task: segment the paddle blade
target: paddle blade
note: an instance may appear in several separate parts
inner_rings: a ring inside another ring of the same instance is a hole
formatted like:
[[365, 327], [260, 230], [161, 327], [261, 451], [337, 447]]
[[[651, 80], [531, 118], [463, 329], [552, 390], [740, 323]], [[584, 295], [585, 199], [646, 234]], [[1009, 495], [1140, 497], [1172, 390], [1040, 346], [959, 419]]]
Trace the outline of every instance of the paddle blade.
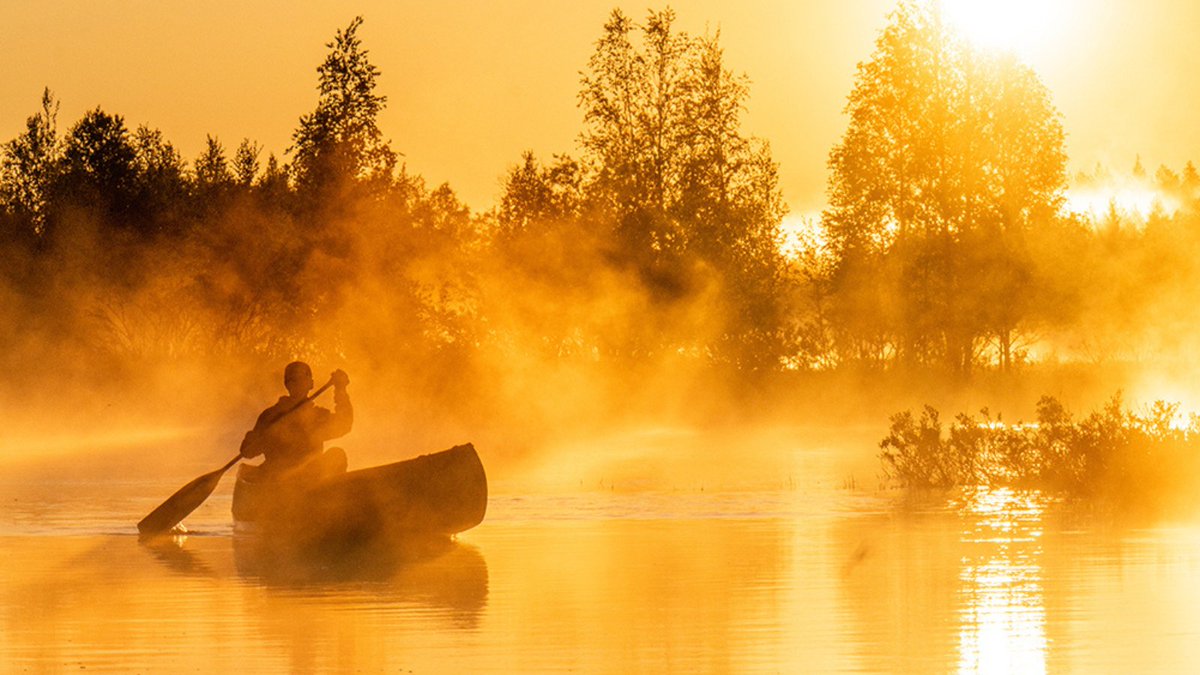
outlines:
[[229, 465], [196, 478], [181, 488], [137, 524], [139, 534], [144, 537], [166, 533], [178, 524], [204, 502], [213, 492]]

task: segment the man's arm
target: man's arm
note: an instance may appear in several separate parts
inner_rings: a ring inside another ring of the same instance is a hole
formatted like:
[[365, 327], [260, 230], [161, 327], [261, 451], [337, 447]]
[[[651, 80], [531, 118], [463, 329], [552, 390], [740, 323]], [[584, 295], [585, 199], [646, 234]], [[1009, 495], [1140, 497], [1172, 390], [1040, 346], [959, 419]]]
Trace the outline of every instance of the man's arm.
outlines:
[[346, 435], [351, 430], [353, 423], [353, 408], [347, 392], [349, 381], [348, 375], [343, 371], [339, 369], [332, 374], [331, 379], [334, 385], [334, 409], [323, 422], [321, 432], [323, 440], [330, 440]]

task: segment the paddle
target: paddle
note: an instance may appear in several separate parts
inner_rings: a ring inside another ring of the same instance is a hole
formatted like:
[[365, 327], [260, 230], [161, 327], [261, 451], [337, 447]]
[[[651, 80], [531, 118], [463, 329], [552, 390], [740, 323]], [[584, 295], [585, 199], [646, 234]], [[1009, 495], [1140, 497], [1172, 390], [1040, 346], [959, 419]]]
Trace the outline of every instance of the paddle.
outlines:
[[[140, 537], [145, 538], [166, 533], [177, 525], [197, 508], [212, 494], [224, 473], [242, 458], [240, 452], [220, 468], [196, 478], [181, 488], [139, 522], [137, 526]], [[311, 401], [328, 389], [333, 383], [332, 379], [310, 395], [290, 408], [267, 424], [264, 429], [276, 423], [305, 404]]]

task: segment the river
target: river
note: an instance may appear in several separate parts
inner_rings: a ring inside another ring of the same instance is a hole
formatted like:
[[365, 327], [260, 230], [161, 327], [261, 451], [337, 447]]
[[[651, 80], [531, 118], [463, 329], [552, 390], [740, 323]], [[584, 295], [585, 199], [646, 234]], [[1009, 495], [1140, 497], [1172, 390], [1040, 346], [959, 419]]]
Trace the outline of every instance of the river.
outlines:
[[10, 672], [262, 672], [523, 673], [555, 672], [1069, 673], [1194, 672], [1200, 658], [1200, 527], [1186, 523], [1125, 523], [1080, 505], [1037, 492], [978, 489], [916, 499], [896, 492], [803, 483], [763, 490], [629, 490], [593, 488], [545, 493], [495, 490], [484, 523], [445, 547], [390, 561], [358, 561], [342, 567], [293, 565], [262, 557], [230, 531], [228, 483], [187, 521], [191, 533], [153, 546], [139, 543], [132, 524], [179, 485], [163, 480], [52, 480], [8, 475], [3, 479], [4, 503], [0, 509], [0, 667]]

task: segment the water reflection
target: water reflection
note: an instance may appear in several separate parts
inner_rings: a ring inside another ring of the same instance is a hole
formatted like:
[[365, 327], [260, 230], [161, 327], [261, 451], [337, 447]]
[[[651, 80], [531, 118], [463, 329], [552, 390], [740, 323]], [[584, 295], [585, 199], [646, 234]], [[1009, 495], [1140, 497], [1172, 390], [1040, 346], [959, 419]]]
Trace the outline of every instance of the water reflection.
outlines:
[[[81, 524], [93, 534], [0, 536], [0, 671], [233, 672], [865, 672], [878, 673], [1013, 672], [1185, 672], [1200, 659], [1200, 531], [1195, 524], [1130, 529], [1099, 523], [1092, 512], [1030, 491], [984, 490], [914, 499], [887, 494], [827, 493], [634, 495], [500, 499], [484, 525], [433, 558], [397, 561], [369, 554], [340, 566], [306, 558], [280, 560], [275, 552], [243, 548], [227, 531], [228, 499], [190, 535], [152, 548], [138, 544], [131, 527], [139, 513], [95, 512]], [[101, 534], [119, 519], [129, 534]]]
[[220, 578], [219, 569], [233, 569], [241, 583], [271, 589], [284, 589], [302, 594], [308, 592], [323, 595], [348, 588], [368, 590], [381, 600], [418, 603], [433, 609], [447, 610], [455, 614], [455, 624], [468, 625], [475, 623], [486, 605], [488, 589], [488, 571], [486, 561], [477, 549], [447, 538], [406, 540], [394, 546], [375, 545], [328, 551], [295, 550], [253, 537], [234, 536], [230, 539], [180, 535], [141, 542], [140, 546], [172, 573], [193, 577]]
[[962, 540], [964, 547], [960, 576], [962, 608], [959, 613], [960, 620], [958, 669], [960, 673], [1045, 673], [1047, 649], [1042, 536], [1047, 499], [1038, 492], [980, 488], [966, 493], [956, 507], [963, 521]]
[[[298, 548], [287, 543], [252, 536], [234, 535], [231, 540], [236, 568], [242, 579], [270, 586], [288, 586], [301, 587], [309, 584], [369, 581], [392, 581], [403, 572], [439, 561], [443, 557], [467, 548], [446, 537], [417, 538], [343, 546]], [[486, 566], [482, 567], [486, 587]]]
[[1061, 523], [1048, 523], [1056, 501], [1037, 491], [980, 488], [956, 493], [948, 499], [944, 493], [906, 500], [877, 512], [843, 520], [833, 530], [835, 544], [843, 555], [841, 583], [853, 620], [848, 626], [855, 636], [862, 670], [873, 672], [1046, 673], [1051, 641], [1048, 635], [1047, 578], [1046, 528], [1060, 527]]
[[213, 577], [217, 576], [216, 572], [205, 562], [187, 547], [188, 535], [180, 534], [171, 536], [139, 541], [144, 550], [148, 551], [169, 570], [182, 575], [202, 577]]

